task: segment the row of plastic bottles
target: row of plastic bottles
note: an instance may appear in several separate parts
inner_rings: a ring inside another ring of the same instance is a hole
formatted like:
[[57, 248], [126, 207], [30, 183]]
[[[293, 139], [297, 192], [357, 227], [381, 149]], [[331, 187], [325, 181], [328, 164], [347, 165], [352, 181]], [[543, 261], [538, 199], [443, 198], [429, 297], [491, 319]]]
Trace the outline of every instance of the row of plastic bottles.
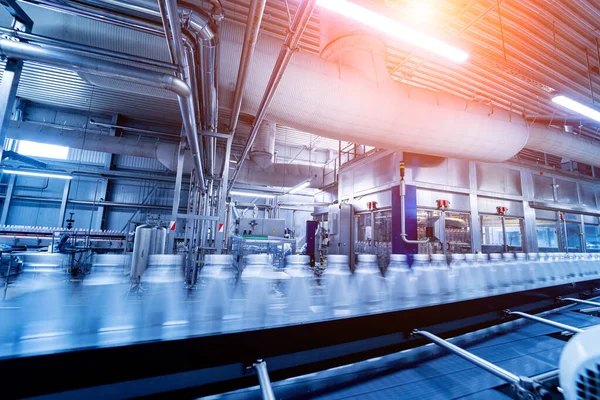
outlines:
[[158, 327], [169, 330], [177, 326], [193, 325], [207, 331], [257, 327], [270, 323], [301, 322], [322, 318], [367, 313], [466, 298], [481, 297], [497, 291], [507, 292], [596, 278], [600, 272], [600, 259], [597, 255], [552, 253], [551, 254], [453, 254], [449, 265], [444, 255], [415, 254], [411, 268], [406, 255], [391, 255], [389, 264], [382, 275], [376, 255], [360, 254], [354, 271], [350, 270], [348, 257], [343, 255], [329, 255], [325, 270], [320, 277], [309, 267], [309, 256], [287, 256], [286, 268], [275, 268], [267, 254], [252, 254], [244, 257], [244, 268], [239, 275], [230, 255], [207, 255], [199, 275], [198, 286], [190, 292], [184, 290], [182, 269], [169, 264], [152, 266], [144, 273], [140, 287], [133, 287], [119, 268], [96, 269], [75, 292], [63, 281], [56, 281], [49, 277], [45, 286], [44, 274], [29, 278], [32, 282], [21, 282], [22, 287], [30, 284], [40, 286], [28, 304], [15, 298], [18, 319], [13, 319], [0, 332], [7, 329], [19, 337], [31, 337], [41, 332], [78, 331], [108, 333], [139, 328]]
[[449, 266], [446, 261], [446, 256], [442, 254], [434, 254], [430, 257], [425, 254], [414, 254], [412, 269], [406, 263], [406, 256], [393, 254], [386, 276], [401, 282], [395, 285], [394, 295], [400, 297], [414, 297], [420, 295], [438, 295], [461, 294], [494, 290], [518, 290], [539, 285], [548, 285], [587, 279], [600, 273], [600, 259], [596, 254], [574, 253], [519, 253], [485, 254], [453, 254]]

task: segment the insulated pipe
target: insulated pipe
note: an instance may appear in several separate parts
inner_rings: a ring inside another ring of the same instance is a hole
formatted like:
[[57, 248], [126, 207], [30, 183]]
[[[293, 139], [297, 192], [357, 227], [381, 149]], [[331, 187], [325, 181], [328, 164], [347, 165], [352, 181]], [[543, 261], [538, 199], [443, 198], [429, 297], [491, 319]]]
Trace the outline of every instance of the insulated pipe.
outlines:
[[[198, 110], [197, 106], [199, 102], [197, 90], [195, 90], [195, 71], [190, 68], [190, 63], [194, 58], [191, 46], [185, 46], [182, 35], [176, 0], [159, 0], [159, 6], [163, 19], [163, 23], [168, 40], [170, 53], [173, 58], [174, 63], [181, 66], [181, 74], [183, 79], [192, 89], [194, 101], [194, 115], [201, 115], [196, 113]], [[188, 138], [194, 159], [202, 160], [202, 156], [200, 144], [197, 131], [192, 143]], [[208, 175], [212, 176], [214, 172], [214, 158], [209, 151], [209, 155], [207, 163], [208, 167]], [[197, 170], [199, 173], [199, 180], [201, 180], [201, 187], [205, 186], [202, 167], [202, 163], [196, 163]]]
[[404, 177], [405, 175], [405, 164], [402, 160], [399, 167], [400, 171], [400, 191], [401, 213], [401, 236], [403, 241], [408, 244], [425, 244], [429, 242], [429, 239], [427, 238], [423, 240], [411, 240], [407, 238], [406, 227], [405, 204], [406, 190]]
[[71, 54], [55, 49], [45, 48], [27, 43], [4, 39], [0, 39], [0, 54], [9, 58], [41, 62], [72, 70], [124, 81], [166, 89], [177, 94], [185, 130], [194, 158], [199, 179], [204, 191], [204, 177], [201, 168], [202, 164], [199, 154], [197, 128], [194, 110], [194, 103], [190, 87], [180, 79], [170, 75], [83, 56]]
[[243, 94], [252, 58], [260, 30], [260, 27], [266, 3], [266, 0], [252, 0], [248, 14], [246, 28], [244, 34], [244, 43], [242, 49], [235, 88], [231, 117], [229, 125], [231, 133], [235, 135], [235, 132], [242, 105]]
[[276, 62], [257, 112], [256, 116], [253, 122], [251, 131], [248, 140], [240, 158], [229, 185], [229, 190], [233, 187], [242, 166], [251, 148], [267, 110], [276, 92], [285, 71], [294, 53], [297, 51], [300, 40], [307, 26], [316, 4], [316, 0], [309, 0], [301, 2], [297, 10], [288, 34], [281, 48]]
[[574, 333], [581, 333], [585, 331], [579, 328], [564, 324], [558, 322], [543, 318], [533, 315], [521, 312], [514, 312], [507, 310], [504, 312], [508, 315], [514, 315], [518, 316], [537, 322], [554, 327], [567, 331]]
[[520, 385], [521, 380], [518, 376], [491, 363], [461, 348], [426, 331], [414, 330], [413, 334], [422, 336], [428, 339], [432, 342], [444, 348], [454, 354], [464, 359], [489, 372], [503, 380], [513, 385], [516, 387]]

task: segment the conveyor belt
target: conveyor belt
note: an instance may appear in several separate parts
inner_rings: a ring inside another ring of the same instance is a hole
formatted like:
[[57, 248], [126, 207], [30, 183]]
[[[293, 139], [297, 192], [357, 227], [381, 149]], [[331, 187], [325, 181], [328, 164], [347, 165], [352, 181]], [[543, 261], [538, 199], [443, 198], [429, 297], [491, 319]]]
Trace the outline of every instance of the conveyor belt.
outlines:
[[[482, 399], [503, 399], [512, 398], [492, 388], [503, 386], [505, 382], [455, 355], [447, 355], [420, 365], [361, 383], [317, 397], [316, 399], [338, 400], [345, 399], [378, 399], [401, 398], [406, 400], [465, 399], [473, 400]], [[467, 348], [472, 353], [518, 375], [533, 376], [558, 368], [558, 364], [565, 341], [547, 336], [561, 330], [543, 324], [531, 323], [516, 331], [505, 334]], [[572, 311], [566, 311], [558, 314], [545, 317], [551, 320], [582, 328], [600, 324], [600, 319]]]

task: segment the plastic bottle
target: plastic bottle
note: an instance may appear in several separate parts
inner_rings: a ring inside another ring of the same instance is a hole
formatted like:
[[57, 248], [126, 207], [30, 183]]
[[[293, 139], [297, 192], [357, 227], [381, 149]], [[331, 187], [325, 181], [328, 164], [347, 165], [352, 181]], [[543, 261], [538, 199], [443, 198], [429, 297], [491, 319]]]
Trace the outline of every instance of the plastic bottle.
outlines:
[[390, 289], [390, 297], [392, 302], [401, 301], [405, 299], [417, 297], [417, 292], [416, 279], [407, 262], [407, 256], [403, 254], [390, 254], [390, 262], [386, 270], [385, 278]]
[[292, 319], [301, 319], [309, 315], [312, 304], [312, 299], [310, 291], [310, 285], [313, 275], [310, 269], [310, 257], [306, 255], [290, 255], [286, 257], [286, 269], [285, 273], [290, 277], [287, 287], [287, 291], [286, 295], [287, 301], [287, 311]]
[[525, 253], [516, 253], [515, 256], [516, 260], [512, 265], [512, 285], [519, 287], [526, 285], [525, 272], [528, 268], [527, 261], [527, 257]]
[[498, 282], [499, 286], [506, 288], [512, 286], [512, 264], [514, 261], [514, 253], [502, 253], [501, 255], [491, 254], [490, 257], [491, 261], [496, 264], [496, 269], [498, 276]]
[[222, 320], [229, 310], [229, 304], [233, 295], [235, 278], [232, 265], [232, 259], [230, 255], [221, 255], [211, 254], [204, 257], [204, 266], [201, 270], [199, 275], [200, 285], [200, 308], [202, 311], [202, 317], [212, 320]]
[[269, 254], [249, 254], [244, 257], [245, 265], [244, 269], [241, 275], [241, 281], [244, 287], [244, 303], [245, 301], [244, 315], [247, 323], [251, 324], [251, 322], [262, 323], [266, 317], [271, 291], [271, 287], [273, 275], [272, 270], [272, 266], [269, 262]]
[[557, 279], [555, 270], [553, 264], [550, 260], [548, 253], [539, 253], [539, 268], [544, 278], [541, 280], [546, 283], [551, 283]]
[[412, 270], [415, 274], [417, 278], [417, 291], [419, 296], [423, 296], [440, 295], [440, 287], [438, 279], [438, 270], [432, 267], [429, 261], [429, 255], [425, 254], [413, 254], [413, 261]]
[[356, 284], [358, 300], [362, 308], [370, 310], [380, 307], [383, 303], [387, 296], [385, 282], [381, 274], [378, 264], [377, 256], [373, 254], [358, 254], [358, 263], [354, 272], [354, 277]]
[[465, 254], [452, 254], [451, 258], [451, 262], [449, 266], [453, 274], [456, 283], [455, 287], [457, 292], [467, 294], [475, 292], [477, 287], [475, 272], [476, 272], [466, 261]]
[[474, 289], [474, 293], [480, 294], [487, 289], [486, 278], [484, 271], [482, 267], [479, 263], [477, 254], [465, 254], [465, 261], [472, 271], [471, 273], [473, 277]]
[[536, 284], [538, 280], [538, 272], [537, 268], [538, 258], [538, 253], [526, 253], [526, 259], [523, 264], [523, 281], [526, 286], [532, 286]]
[[326, 313], [335, 316], [343, 316], [350, 314], [350, 307], [356, 302], [356, 295], [355, 288], [352, 284], [353, 277], [348, 264], [348, 256], [336, 254], [330, 254], [327, 258], [327, 267], [323, 274], [322, 281], [325, 286], [325, 301]]
[[498, 278], [496, 268], [494, 264], [488, 260], [488, 254], [478, 254], [477, 259], [480, 264], [481, 268], [483, 269], [486, 280], [486, 288], [489, 290], [493, 290], [498, 288]]
[[431, 264], [432, 268], [436, 269], [437, 273], [437, 277], [440, 293], [440, 294], [445, 295], [451, 293], [452, 289], [453, 280], [453, 275], [451, 274], [447, 264], [446, 257], [444, 254], [431, 254]]

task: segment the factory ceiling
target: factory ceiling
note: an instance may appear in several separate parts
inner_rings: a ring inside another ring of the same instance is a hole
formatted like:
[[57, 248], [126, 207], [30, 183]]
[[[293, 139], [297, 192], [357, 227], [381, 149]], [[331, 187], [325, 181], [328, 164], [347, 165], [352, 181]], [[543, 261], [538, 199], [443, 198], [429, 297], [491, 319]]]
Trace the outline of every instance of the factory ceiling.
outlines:
[[[453, 64], [395, 41], [387, 40], [386, 66], [393, 79], [435, 91], [447, 92], [467, 100], [505, 109], [534, 121], [556, 126], [572, 125], [575, 133], [599, 140], [600, 124], [567, 112], [551, 102], [552, 96], [562, 94], [589, 104], [600, 98], [600, 1], [581, 0], [565, 1], [510, 0], [383, 0], [390, 14], [469, 52], [469, 59], [463, 64]], [[175, 98], [158, 101], [156, 95], [139, 95], [91, 85], [75, 73], [27, 62], [17, 95], [27, 100], [97, 113], [110, 114], [118, 113], [135, 118], [176, 123], [181, 120]], [[170, 56], [163, 38], [88, 19], [60, 13], [23, 2], [23, 6], [35, 22], [33, 32], [62, 39], [167, 61]], [[298, 0], [269, 0], [266, 6], [262, 27], [263, 33], [283, 38], [298, 5]], [[301, 41], [302, 51], [319, 53], [320, 15], [318, 7]], [[246, 23], [249, 6], [249, 0], [224, 0], [223, 4], [226, 21]], [[287, 140], [293, 145], [312, 143], [309, 134], [283, 128]], [[319, 138], [318, 147], [338, 150], [338, 141]], [[5, 27], [10, 26], [10, 16], [4, 13], [0, 22]], [[248, 90], [260, 90], [254, 86]], [[231, 105], [221, 104], [225, 109]]]

